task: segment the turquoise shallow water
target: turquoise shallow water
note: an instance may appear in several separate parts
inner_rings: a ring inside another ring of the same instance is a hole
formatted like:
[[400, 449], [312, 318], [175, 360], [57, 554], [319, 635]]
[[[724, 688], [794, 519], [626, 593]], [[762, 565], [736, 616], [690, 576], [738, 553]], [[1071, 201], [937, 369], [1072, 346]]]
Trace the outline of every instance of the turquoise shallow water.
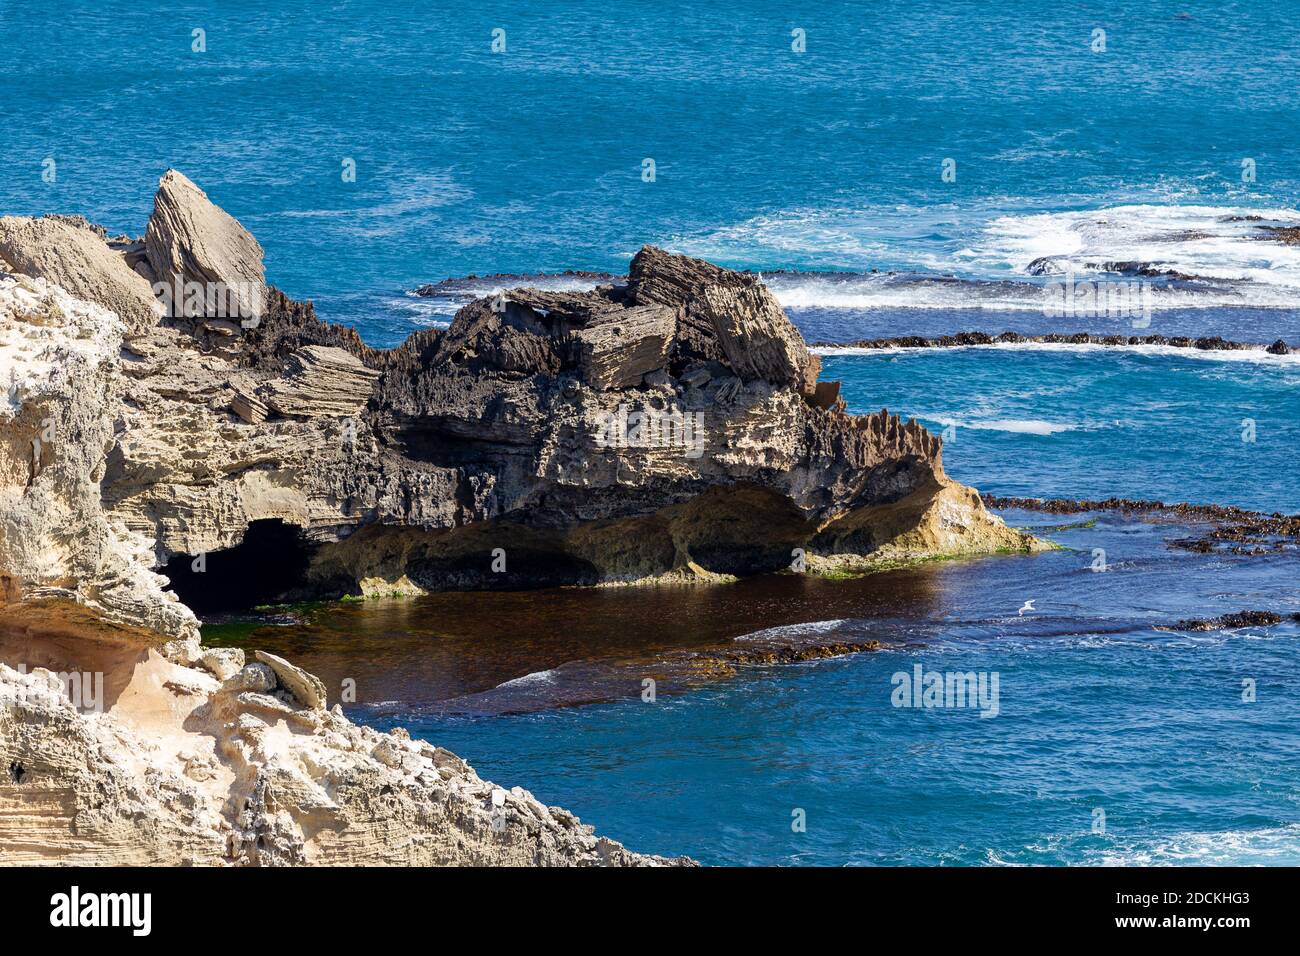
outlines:
[[[270, 280], [381, 346], [450, 317], [461, 297], [412, 298], [414, 286], [455, 276], [590, 269], [619, 273], [645, 241], [763, 271], [810, 341], [979, 329], [1216, 334], [1247, 341], [1300, 340], [1300, 249], [1268, 242], [1257, 226], [1299, 223], [1295, 3], [1124, 2], [1066, 7], [1025, 2], [699, 6], [660, 0], [600, 8], [577, 3], [252, 2], [0, 3], [0, 213], [78, 212], [133, 236], [142, 232], [156, 180], [169, 165], [183, 169], [264, 243]], [[1048, 533], [1071, 549], [1037, 557], [936, 566], [831, 600], [832, 614], [775, 587], [743, 615], [882, 639], [881, 653], [742, 675], [700, 691], [509, 716], [440, 716], [436, 699], [526, 677], [533, 686], [584, 653], [563, 635], [527, 635], [503, 603], [495, 646], [446, 649], [427, 639], [421, 604], [390, 620], [383, 697], [352, 709], [358, 719], [402, 724], [466, 756], [484, 775], [568, 807], [636, 849], [691, 854], [708, 863], [1003, 863], [1300, 862], [1296, 626], [1185, 637], [1151, 629], [1158, 622], [1253, 607], [1300, 610], [1294, 557], [1236, 558], [1169, 551], [1163, 539], [1183, 532], [1103, 516], [1095, 526]], [[1297, 367], [1293, 361], [1105, 351], [969, 350], [825, 357], [853, 410], [890, 409], [954, 431], [944, 456], [954, 477], [1004, 495], [1155, 497], [1296, 511]], [[1082, 276], [1151, 283], [1158, 307], [1145, 328], [1115, 318], [1046, 320], [1041, 286], [1066, 268]], [[892, 707], [891, 675], [915, 666], [1001, 674], [1000, 716]], [[369, 673], [373, 659], [317, 650], [308, 632], [292, 650], [325, 674]], [[577, 603], [592, 657], [619, 642]], [[532, 674], [511, 670], [523, 637], [543, 637]], [[715, 625], [726, 600], [685, 612]], [[1112, 571], [1087, 570], [1096, 547], [1107, 549]], [[1257, 681], [1258, 700], [1241, 702], [1242, 679]], [[1256, 420], [1256, 442], [1239, 440], [1244, 418]], [[807, 832], [791, 831], [793, 810], [806, 810]], [[1106, 834], [1091, 833], [1095, 809], [1106, 811]], [[506, 30], [506, 52], [490, 51], [496, 27]], [[206, 52], [192, 52], [192, 30], [205, 30]], [[794, 29], [806, 31], [806, 53], [791, 50]], [[559, 630], [563, 615], [528, 618]]]

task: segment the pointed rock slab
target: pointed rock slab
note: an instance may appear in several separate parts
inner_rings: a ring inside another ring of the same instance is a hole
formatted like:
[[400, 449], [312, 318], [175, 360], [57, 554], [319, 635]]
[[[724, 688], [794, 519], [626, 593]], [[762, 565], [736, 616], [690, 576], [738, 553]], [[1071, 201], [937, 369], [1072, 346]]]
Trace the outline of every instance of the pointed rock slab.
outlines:
[[[269, 383], [261, 396], [267, 407], [284, 416], [309, 418], [322, 416], [345, 417], [358, 413], [368, 402], [375, 382], [380, 373], [368, 368], [352, 354], [340, 348], [330, 346], [308, 345], [297, 350], [289, 356], [289, 371], [287, 377]], [[256, 414], [250, 403], [250, 413]], [[236, 406], [237, 413], [244, 415]]]
[[270, 667], [275, 674], [281, 686], [288, 690], [299, 702], [310, 709], [322, 711], [326, 709], [326, 690], [322, 681], [315, 676], [277, 656], [257, 649], [255, 656], [262, 663]]
[[76, 298], [100, 305], [114, 312], [133, 330], [142, 330], [157, 324], [161, 312], [148, 281], [130, 268], [123, 257], [111, 249], [94, 227], [81, 225], [68, 217], [47, 217], [39, 219], [3, 216], [0, 220], [0, 259], [6, 260], [17, 273], [46, 280], [61, 287]]
[[575, 333], [579, 351], [579, 364], [584, 381], [593, 387], [602, 390], [625, 388], [638, 385], [646, 374], [664, 368], [668, 360], [669, 348], [676, 331], [676, 309], [664, 306], [642, 306], [600, 314], [596, 321]]
[[[266, 291], [262, 247], [239, 222], [210, 201], [205, 193], [179, 171], [169, 170], [161, 179], [145, 236], [145, 250], [150, 267], [158, 280], [171, 288], [172, 315], [236, 318], [247, 328], [261, 319]], [[202, 308], [191, 312], [185, 308], [194, 287], [202, 289], [204, 297]], [[230, 316], [233, 305], [239, 314]], [[180, 302], [176, 290], [181, 292]]]

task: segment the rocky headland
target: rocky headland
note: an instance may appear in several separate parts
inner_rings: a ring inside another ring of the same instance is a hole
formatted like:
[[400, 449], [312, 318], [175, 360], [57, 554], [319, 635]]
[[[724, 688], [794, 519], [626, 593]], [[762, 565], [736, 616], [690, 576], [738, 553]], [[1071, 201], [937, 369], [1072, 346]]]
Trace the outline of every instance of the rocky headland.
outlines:
[[[854, 416], [760, 279], [647, 247], [633, 259], [627, 281], [573, 294], [520, 288], [465, 305], [448, 329], [417, 332], [398, 348], [378, 351], [267, 284], [259, 243], [182, 174], [164, 175], [143, 238], [115, 237], [78, 217], [0, 217], [0, 509], [0, 772], [0, 862], [211, 864], [654, 864], [518, 790], [500, 790], [441, 748], [351, 724], [316, 678], [274, 655], [202, 648], [196, 606], [246, 607], [260, 600], [542, 586], [717, 582], [764, 572], [845, 573], [931, 557], [1033, 550], [1042, 545], [987, 512], [977, 493], [945, 477], [939, 437], [886, 412]], [[95, 674], [104, 684], [95, 709], [68, 698], [68, 677]]]

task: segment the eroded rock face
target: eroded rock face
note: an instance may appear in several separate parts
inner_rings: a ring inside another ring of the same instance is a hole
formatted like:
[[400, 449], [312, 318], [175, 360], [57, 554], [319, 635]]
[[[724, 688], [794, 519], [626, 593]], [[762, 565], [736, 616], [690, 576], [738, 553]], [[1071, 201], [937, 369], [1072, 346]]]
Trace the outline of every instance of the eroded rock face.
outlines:
[[0, 218], [0, 260], [8, 262], [16, 272], [32, 277], [44, 278], [77, 298], [101, 305], [132, 327], [149, 327], [157, 324], [162, 310], [155, 300], [149, 281], [131, 268], [122, 254], [109, 247], [103, 232], [88, 224], [83, 225], [70, 217], [45, 217], [36, 219], [6, 216]]
[[[224, 308], [219, 311], [238, 313], [224, 318], [252, 322], [259, 316], [265, 293], [265, 277], [262, 246], [236, 220], [209, 200], [206, 194], [177, 170], [170, 170], [162, 177], [144, 239], [148, 263], [157, 281], [174, 290], [192, 288], [233, 293], [238, 304], [236, 309]], [[181, 295], [173, 294], [173, 303], [167, 314], [192, 316], [196, 313], [183, 307], [190, 296], [183, 291]], [[215, 310], [208, 308], [206, 294], [203, 308], [197, 312], [210, 318]]]
[[7, 401], [0, 403], [0, 622], [38, 622], [43, 629], [78, 632], [90, 618], [110, 633], [146, 632], [178, 639], [197, 639], [198, 623], [191, 611], [164, 590], [167, 580], [155, 573], [154, 540], [145, 533], [130, 530], [102, 507], [101, 488], [109, 451], [117, 439], [117, 409], [121, 402], [119, 356], [124, 324], [104, 307], [81, 301], [41, 279], [0, 275], [0, 381], [7, 390]]

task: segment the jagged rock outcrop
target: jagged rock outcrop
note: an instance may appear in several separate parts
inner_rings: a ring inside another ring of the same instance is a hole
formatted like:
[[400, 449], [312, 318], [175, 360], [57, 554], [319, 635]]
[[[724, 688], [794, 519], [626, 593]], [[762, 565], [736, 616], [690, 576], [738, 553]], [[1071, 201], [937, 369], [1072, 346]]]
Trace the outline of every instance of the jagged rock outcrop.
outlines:
[[[114, 419], [99, 478], [105, 518], [154, 550], [151, 566], [237, 547], [254, 521], [278, 521], [296, 528], [311, 560], [293, 595], [639, 581], [669, 577], [706, 580], [787, 568], [796, 550], [821, 557], [844, 552], [862, 559], [985, 552], [1034, 546], [943, 475], [939, 438], [888, 413], [848, 415], [835, 383], [817, 382], [818, 362], [759, 278], [648, 247], [632, 261], [627, 282], [578, 293], [514, 290], [466, 305], [446, 331], [420, 331], [389, 352], [367, 348], [353, 331], [321, 324], [310, 308], [271, 290], [259, 323], [214, 331], [211, 316], [182, 316], [125, 334], [121, 361], [107, 360], [103, 415]], [[261, 277], [260, 247], [179, 173], [164, 176], [146, 236], [151, 263], [193, 279]], [[906, 534], [923, 526], [938, 530], [929, 537]]]
[[807, 395], [815, 387], [821, 361], [811, 353], [777, 301], [756, 275], [731, 271], [703, 261], [675, 255], [653, 247], [644, 247], [634, 258], [629, 271], [627, 288], [633, 301], [669, 305], [680, 311], [677, 355], [683, 359], [722, 360], [745, 380], [764, 379], [777, 384], [791, 384]]
[[[301, 568], [266, 597], [675, 580], [712, 581], [767, 571], [864, 569], [884, 561], [1037, 547], [986, 511], [978, 495], [944, 476], [939, 438], [891, 414], [849, 415], [835, 383], [817, 382], [819, 362], [759, 279], [647, 247], [633, 259], [627, 283], [574, 294], [522, 289], [467, 304], [446, 331], [419, 331], [394, 350], [369, 349], [353, 330], [320, 323], [310, 306], [265, 288], [260, 246], [180, 174], [164, 176], [144, 240], [107, 240], [93, 229], [66, 223], [71, 271], [42, 244], [55, 227], [11, 227], [5, 260], [21, 275], [0, 275], [0, 506], [0, 663], [73, 671], [98, 654], [110, 679], [108, 712], [90, 719], [58, 706], [41, 677], [0, 670], [0, 689], [25, 688], [27, 704], [0, 709], [0, 762], [10, 762], [15, 783], [0, 785], [0, 830], [25, 816], [49, 831], [5, 854], [72, 862], [430, 862], [647, 863], [517, 791], [506, 803], [505, 839], [484, 828], [491, 788], [451, 756], [405, 738], [357, 728], [325, 708], [325, 687], [289, 662], [262, 653], [256, 663], [198, 644], [199, 623], [182, 598], [213, 596], [205, 575], [227, 551], [236, 591], [255, 590], [266, 556], [236, 551], [259, 527], [287, 528]], [[117, 315], [123, 271], [198, 289], [163, 319]], [[263, 307], [253, 321], [231, 320], [210, 287], [258, 290]], [[55, 283], [61, 275], [78, 287], [77, 299]], [[149, 819], [142, 838], [130, 820]]]

